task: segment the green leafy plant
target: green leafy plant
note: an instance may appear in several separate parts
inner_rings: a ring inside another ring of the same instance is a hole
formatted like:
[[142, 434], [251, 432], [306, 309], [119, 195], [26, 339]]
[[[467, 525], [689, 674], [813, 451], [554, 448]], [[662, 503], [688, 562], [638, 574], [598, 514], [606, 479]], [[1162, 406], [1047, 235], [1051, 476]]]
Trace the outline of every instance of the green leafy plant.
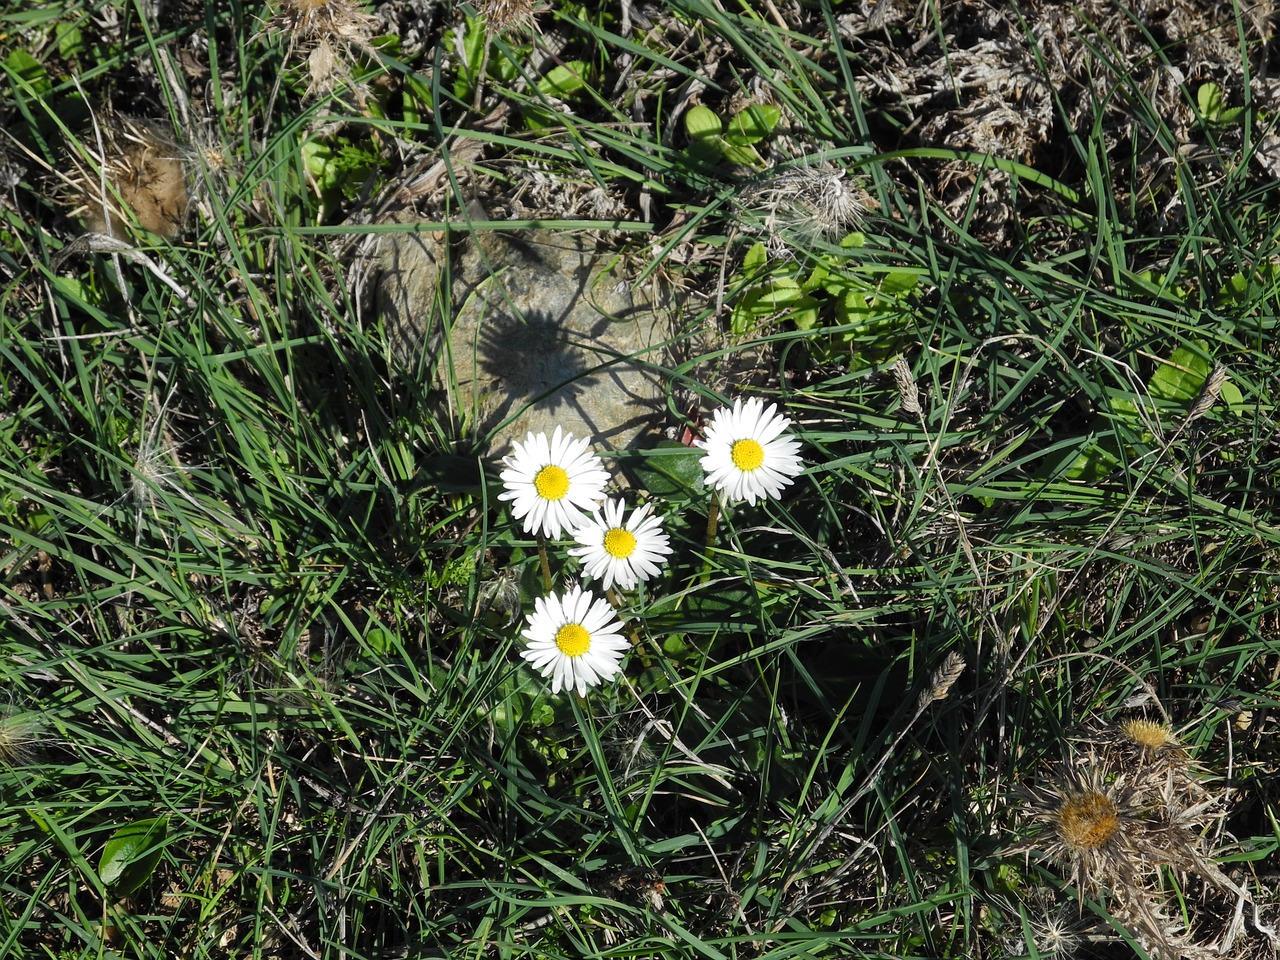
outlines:
[[699, 104], [689, 108], [684, 117], [685, 130], [689, 138], [688, 152], [696, 159], [706, 162], [727, 162], [758, 170], [764, 169], [766, 165], [755, 146], [773, 133], [781, 117], [781, 111], [774, 104], [749, 104], [731, 117], [726, 125], [714, 110]]
[[813, 250], [807, 260], [770, 258], [766, 245], [758, 242], [749, 249], [731, 286], [738, 291], [731, 313], [731, 328], [736, 335], [746, 335], [763, 323], [788, 323], [804, 333], [815, 355], [824, 360], [844, 357], [873, 361], [895, 353], [913, 329], [913, 311], [920, 281], [920, 271], [914, 268], [888, 267], [853, 259], [851, 254], [865, 246], [865, 235], [856, 232], [845, 236], [835, 248]]
[[[1172, 418], [1190, 416], [1214, 374], [1215, 368], [1203, 341], [1179, 345], [1166, 359], [1159, 360], [1147, 383], [1144, 397], [1130, 397], [1118, 391], [1110, 396], [1106, 415], [1113, 426], [1069, 465], [1060, 476], [1070, 480], [1099, 481], [1113, 473], [1126, 461], [1138, 455], [1139, 451], [1157, 440], [1150, 428], [1151, 423], [1159, 421], [1168, 424]], [[1229, 409], [1239, 406], [1244, 399], [1240, 389], [1228, 380], [1217, 380], [1213, 388], [1216, 392], [1211, 400], [1220, 396]], [[1132, 436], [1133, 442], [1123, 444], [1119, 437]]]
[[[537, 92], [543, 97], [554, 98], [563, 102], [571, 102], [589, 92], [592, 72], [590, 65], [583, 60], [574, 60], [554, 66], [546, 75], [539, 79], [536, 85]], [[556, 112], [531, 102], [524, 110], [525, 126], [531, 130], [542, 130], [558, 122]]]
[[1218, 125], [1228, 125], [1240, 123], [1245, 114], [1245, 109], [1241, 107], [1228, 107], [1222, 89], [1217, 83], [1207, 82], [1200, 85], [1196, 90], [1196, 108], [1202, 118], [1208, 123]]

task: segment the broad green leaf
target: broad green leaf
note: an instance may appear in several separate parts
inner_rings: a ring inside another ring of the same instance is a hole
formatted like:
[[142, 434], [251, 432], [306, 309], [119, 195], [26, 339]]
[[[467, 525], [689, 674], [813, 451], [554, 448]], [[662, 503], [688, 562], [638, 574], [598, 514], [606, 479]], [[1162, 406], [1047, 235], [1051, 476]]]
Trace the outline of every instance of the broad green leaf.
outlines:
[[1199, 112], [1206, 117], [1213, 117], [1221, 110], [1223, 102], [1221, 89], [1216, 83], [1208, 82], [1200, 85], [1197, 90], [1196, 97]]
[[1184, 345], [1177, 348], [1167, 360], [1160, 363], [1151, 376], [1148, 389], [1154, 399], [1188, 405], [1198, 397], [1204, 386], [1206, 380], [1212, 371], [1213, 366], [1203, 349], [1196, 349], [1201, 345]]
[[1234, 273], [1222, 286], [1215, 297], [1215, 305], [1220, 306], [1248, 305], [1258, 300], [1273, 296], [1280, 276], [1280, 263], [1268, 261], [1256, 267], [1248, 274], [1241, 272]]
[[587, 87], [586, 78], [589, 68], [586, 62], [581, 60], [573, 60], [557, 66], [538, 82], [537, 87], [542, 94], [565, 100]]
[[732, 163], [758, 170], [766, 167], [763, 159], [753, 146], [746, 145], [732, 144], [722, 138], [718, 139], [725, 159]]
[[310, 140], [302, 144], [301, 154], [306, 170], [322, 187], [330, 177], [330, 170], [334, 163], [334, 150], [328, 145], [318, 140]]
[[817, 300], [809, 296], [805, 296], [791, 308], [791, 319], [798, 330], [807, 331], [816, 329], [820, 320], [820, 306]]
[[781, 110], [776, 106], [764, 104], [752, 104], [732, 118], [725, 138], [729, 143], [737, 145], [749, 145], [757, 142], [772, 133], [781, 118]]
[[749, 290], [735, 305], [731, 314], [731, 326], [734, 333], [740, 335], [751, 329], [758, 320], [776, 316], [794, 307], [808, 307], [816, 305], [816, 301], [806, 296], [799, 283], [791, 277], [780, 277], [763, 283]]
[[871, 301], [867, 291], [854, 289], [847, 289], [837, 304], [837, 320], [841, 325], [865, 323], [872, 313]]
[[631, 463], [628, 468], [639, 484], [653, 495], [675, 499], [699, 495], [703, 488], [703, 471], [700, 463], [701, 451], [674, 441], [661, 441], [655, 449], [671, 451], [666, 455], [648, 456]]
[[394, 634], [382, 627], [374, 627], [365, 634], [365, 642], [371, 652], [379, 656], [386, 656], [392, 653], [396, 647], [398, 642]]
[[688, 110], [685, 115], [685, 126], [688, 136], [695, 141], [705, 141], [715, 138], [719, 138], [723, 128], [721, 121], [717, 114], [709, 108], [701, 105], [695, 105]]
[[1057, 476], [1053, 476], [1055, 471], [1041, 471], [1045, 480], [1050, 478], [1091, 483], [1095, 483], [1105, 479], [1121, 465], [1117, 445], [1113, 437], [1091, 441], [1082, 453]]
[[824, 287], [831, 274], [827, 262], [819, 260], [809, 275], [802, 283], [802, 289], [807, 293], [812, 293]]
[[1197, 90], [1196, 96], [1198, 110], [1202, 117], [1210, 123], [1223, 124], [1228, 124], [1237, 122], [1243, 114], [1243, 108], [1239, 107], [1231, 108], [1227, 106], [1220, 87], [1215, 83], [1209, 82], [1201, 85]]
[[802, 287], [795, 279], [788, 277], [779, 277], [764, 284], [759, 288], [760, 292], [758, 303], [761, 310], [771, 313], [796, 303], [803, 295]]
[[460, 99], [467, 99], [472, 95], [479, 80], [479, 75], [488, 41], [488, 32], [483, 18], [467, 16], [465, 20], [465, 28], [461, 47], [463, 56], [459, 72], [453, 83], [454, 94]]
[[103, 883], [119, 896], [125, 896], [134, 891], [149, 879], [158, 864], [167, 832], [167, 818], [155, 818], [131, 823], [117, 829], [106, 842], [98, 867], [98, 874]]
[[55, 28], [55, 35], [59, 53], [63, 59], [71, 60], [81, 55], [86, 50], [82, 33], [77, 25], [69, 23], [59, 23]]
[[45, 94], [52, 88], [45, 67], [26, 51], [22, 49], [13, 49], [5, 60], [6, 69], [13, 75], [26, 82], [38, 94]]
[[753, 278], [761, 274], [768, 265], [769, 259], [765, 245], [759, 242], [752, 245], [747, 252], [743, 261], [742, 272], [745, 276]]
[[879, 284], [879, 289], [882, 294], [892, 297], [899, 297], [914, 290], [918, 284], [920, 278], [918, 273], [904, 270], [895, 270], [884, 275]]
[[1244, 401], [1244, 397], [1242, 391], [1229, 379], [1223, 382], [1219, 396], [1227, 405], [1229, 409], [1236, 410]]
[[465, 76], [470, 85], [474, 85], [479, 77], [479, 72], [484, 59], [484, 54], [488, 41], [488, 31], [484, 18], [467, 16], [465, 20], [465, 32], [463, 46], [466, 61], [464, 65]]

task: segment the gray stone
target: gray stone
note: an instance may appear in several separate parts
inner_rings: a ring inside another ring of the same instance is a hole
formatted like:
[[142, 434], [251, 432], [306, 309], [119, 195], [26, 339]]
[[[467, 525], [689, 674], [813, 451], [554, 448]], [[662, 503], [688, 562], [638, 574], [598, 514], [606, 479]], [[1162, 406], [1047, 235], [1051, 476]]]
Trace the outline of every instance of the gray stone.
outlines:
[[489, 453], [505, 454], [511, 440], [559, 426], [579, 437], [587, 435], [598, 448], [620, 449], [655, 440], [661, 427], [664, 390], [658, 367], [664, 364], [672, 327], [670, 313], [656, 305], [621, 274], [617, 253], [599, 251], [591, 234], [553, 230], [477, 231], [449, 245], [442, 234], [386, 234], [380, 249], [379, 303], [388, 344], [403, 376], [428, 371], [441, 399], [440, 413], [464, 435], [489, 442]]

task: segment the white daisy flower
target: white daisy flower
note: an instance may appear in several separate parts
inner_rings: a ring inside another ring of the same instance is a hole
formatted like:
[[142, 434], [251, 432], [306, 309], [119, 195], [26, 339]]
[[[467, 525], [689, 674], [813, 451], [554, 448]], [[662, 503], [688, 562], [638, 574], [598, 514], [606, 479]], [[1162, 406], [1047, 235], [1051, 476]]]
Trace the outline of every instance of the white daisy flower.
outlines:
[[798, 454], [800, 443], [788, 433], [792, 421], [778, 412], [775, 403], [765, 407], [761, 399], [753, 397], [745, 401], [736, 399], [732, 408], [717, 408], [705, 430], [705, 439], [696, 443], [707, 452], [700, 462], [706, 474], [706, 482], [717, 489], [730, 501], [745, 499], [753, 505], [757, 499], [780, 497], [782, 491], [803, 468]]
[[628, 589], [656, 574], [671, 552], [670, 539], [662, 530], [662, 518], [649, 514], [650, 506], [646, 504], [636, 509], [627, 521], [623, 523], [624, 501], [619, 499], [606, 500], [589, 521], [574, 531], [573, 538], [580, 544], [567, 552], [581, 559], [586, 576], [603, 580], [602, 588], [608, 590], [615, 582], [621, 589]]
[[551, 680], [553, 694], [575, 688], [580, 696], [585, 696], [587, 688], [614, 677], [618, 672], [622, 656], [630, 644], [621, 634], [622, 626], [608, 602], [579, 586], [573, 586], [562, 596], [553, 595], [536, 599], [534, 612], [528, 619], [528, 627], [521, 632], [529, 645], [520, 653], [542, 676]]
[[599, 467], [598, 457], [588, 449], [588, 439], [573, 440], [572, 434], [563, 434], [558, 425], [550, 441], [544, 433], [529, 433], [525, 442], [513, 441], [514, 453], [503, 459], [508, 468], [500, 473], [505, 490], [498, 499], [512, 502], [512, 517], [522, 521], [525, 533], [540, 533], [554, 539], [585, 521], [587, 512], [597, 508], [610, 475]]

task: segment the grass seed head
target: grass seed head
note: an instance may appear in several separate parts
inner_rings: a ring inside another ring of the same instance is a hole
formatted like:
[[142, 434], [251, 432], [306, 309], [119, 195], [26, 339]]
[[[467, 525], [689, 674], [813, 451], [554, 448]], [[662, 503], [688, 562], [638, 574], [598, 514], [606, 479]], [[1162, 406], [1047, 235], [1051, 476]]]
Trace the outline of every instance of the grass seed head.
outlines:
[[926, 692], [929, 701], [940, 701], [947, 698], [952, 688], [966, 668], [966, 663], [961, 655], [952, 650], [944, 659], [942, 663], [931, 676], [930, 685]]
[[27, 766], [36, 759], [39, 745], [46, 740], [44, 725], [36, 714], [20, 711], [11, 706], [0, 709], [0, 762], [10, 766]]

